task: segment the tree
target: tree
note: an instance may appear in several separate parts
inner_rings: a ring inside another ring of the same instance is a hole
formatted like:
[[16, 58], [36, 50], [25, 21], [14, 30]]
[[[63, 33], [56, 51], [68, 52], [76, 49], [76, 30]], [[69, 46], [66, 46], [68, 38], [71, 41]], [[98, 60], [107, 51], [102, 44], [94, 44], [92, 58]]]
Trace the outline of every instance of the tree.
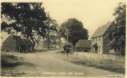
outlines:
[[65, 38], [66, 40], [70, 42], [75, 46], [76, 42], [81, 39], [88, 39], [88, 30], [84, 28], [82, 23], [76, 19], [74, 18], [70, 18], [72, 19], [67, 19], [69, 20], [65, 22], [61, 25], [60, 32], [61, 36]]
[[15, 30], [17, 32], [15, 33], [21, 32], [24, 37], [26, 37], [26, 38], [31, 40], [33, 43], [33, 48], [34, 48], [36, 41], [34, 34], [35, 33], [40, 36], [44, 38], [48, 36], [47, 35], [46, 33], [51, 29], [46, 25], [45, 25], [44, 21], [48, 20], [47, 14], [45, 12], [44, 8], [43, 8], [41, 3], [2, 3], [2, 7], [1, 5], [2, 8], [1, 17], [6, 17], [10, 22], [10, 20], [14, 20], [13, 22], [9, 23], [5, 22], [5, 21], [3, 22], [1, 27], [3, 31], [4, 30], [7, 30], [8, 33], [8, 30], [11, 34], [11, 30]]
[[49, 29], [46, 34], [46, 40], [48, 44], [48, 46], [47, 44], [48, 48], [50, 48], [54, 45], [57, 45], [58, 35], [58, 25], [55, 19], [51, 19], [49, 15], [48, 14], [48, 19], [49, 20], [45, 21], [45, 23]]
[[112, 44], [112, 48], [114, 48], [116, 52], [121, 54], [124, 55], [125, 55], [125, 28], [126, 14], [126, 8], [125, 4], [121, 3], [119, 3], [119, 5], [115, 10], [114, 14], [113, 15], [115, 16], [115, 20], [113, 21], [112, 25], [116, 26], [115, 27], [114, 31], [112, 33], [112, 39], [111, 39], [113, 43]]

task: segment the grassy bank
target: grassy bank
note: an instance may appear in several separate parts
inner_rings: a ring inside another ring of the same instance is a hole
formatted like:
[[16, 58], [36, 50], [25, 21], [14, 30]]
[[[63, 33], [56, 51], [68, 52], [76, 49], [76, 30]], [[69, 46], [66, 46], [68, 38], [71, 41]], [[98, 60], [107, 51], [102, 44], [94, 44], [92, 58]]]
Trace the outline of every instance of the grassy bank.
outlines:
[[19, 58], [16, 56], [6, 53], [1, 53], [1, 62], [2, 68], [9, 67], [14, 67], [20, 64], [20, 60], [21, 62], [20, 58]]
[[125, 62], [124, 57], [120, 56], [111, 55], [101, 54], [90, 53], [78, 52], [80, 53], [76, 53], [72, 55], [71, 54], [68, 58], [64, 58], [64, 59], [76, 64], [78, 64], [90, 66], [103, 69], [115, 72], [124, 73], [125, 73]]

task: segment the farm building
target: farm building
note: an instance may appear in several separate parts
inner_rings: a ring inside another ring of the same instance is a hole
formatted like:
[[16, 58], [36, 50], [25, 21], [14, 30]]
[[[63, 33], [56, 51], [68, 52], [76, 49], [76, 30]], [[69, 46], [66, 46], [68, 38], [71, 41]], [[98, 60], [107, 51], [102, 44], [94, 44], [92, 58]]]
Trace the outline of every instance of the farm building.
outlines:
[[91, 50], [91, 41], [89, 40], [79, 40], [76, 44], [75, 48], [76, 48], [77, 51], [83, 51], [87, 52]]
[[11, 35], [7, 37], [3, 42], [1, 46], [1, 50], [4, 51], [8, 51], [6, 52], [13, 51], [31, 51], [32, 46], [32, 42], [31, 41], [26, 39], [21, 39], [19, 36]]
[[112, 32], [114, 28], [113, 24], [112, 26], [110, 22], [100, 27], [96, 30], [91, 38], [92, 44], [92, 49], [91, 47], [92, 52], [96, 52], [102, 54], [102, 53], [106, 53], [110, 51], [110, 47], [109, 49], [110, 45], [109, 47], [108, 45], [111, 40], [110, 39], [111, 30]]

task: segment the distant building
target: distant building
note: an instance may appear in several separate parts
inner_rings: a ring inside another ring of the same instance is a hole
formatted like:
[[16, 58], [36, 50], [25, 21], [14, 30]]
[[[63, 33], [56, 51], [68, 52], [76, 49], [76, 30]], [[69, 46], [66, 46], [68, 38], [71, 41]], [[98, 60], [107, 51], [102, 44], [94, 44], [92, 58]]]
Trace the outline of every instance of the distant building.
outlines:
[[110, 39], [110, 34], [113, 29], [114, 29], [114, 26], [111, 25], [111, 23], [108, 23], [100, 27], [96, 30], [91, 38], [92, 44], [91, 52], [92, 50], [92, 52], [96, 52], [102, 54], [100, 53], [105, 53], [109, 52], [110, 49], [109, 48], [108, 44], [111, 40]]
[[37, 45], [36, 44], [36, 49], [50, 49], [48, 48], [53, 49], [59, 49], [61, 44], [61, 41], [59, 36], [57, 32], [58, 31], [54, 31], [52, 30], [51, 32], [51, 29], [48, 35], [48, 38], [45, 38], [41, 37]]
[[78, 51], [83, 51], [87, 52], [90, 51], [91, 47], [91, 41], [89, 40], [79, 40], [76, 44], [75, 49]]

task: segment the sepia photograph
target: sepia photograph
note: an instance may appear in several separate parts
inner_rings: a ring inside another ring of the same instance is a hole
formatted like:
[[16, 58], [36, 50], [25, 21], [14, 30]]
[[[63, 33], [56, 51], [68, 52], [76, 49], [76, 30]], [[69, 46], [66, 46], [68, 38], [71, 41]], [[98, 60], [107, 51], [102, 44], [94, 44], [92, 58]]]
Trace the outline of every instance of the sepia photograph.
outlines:
[[1, 2], [1, 19], [0, 42], [1, 66], [1, 72], [0, 70], [1, 77], [98, 77], [121, 78], [125, 78], [125, 70], [126, 44], [126, 0], [43, 0], [40, 2]]

